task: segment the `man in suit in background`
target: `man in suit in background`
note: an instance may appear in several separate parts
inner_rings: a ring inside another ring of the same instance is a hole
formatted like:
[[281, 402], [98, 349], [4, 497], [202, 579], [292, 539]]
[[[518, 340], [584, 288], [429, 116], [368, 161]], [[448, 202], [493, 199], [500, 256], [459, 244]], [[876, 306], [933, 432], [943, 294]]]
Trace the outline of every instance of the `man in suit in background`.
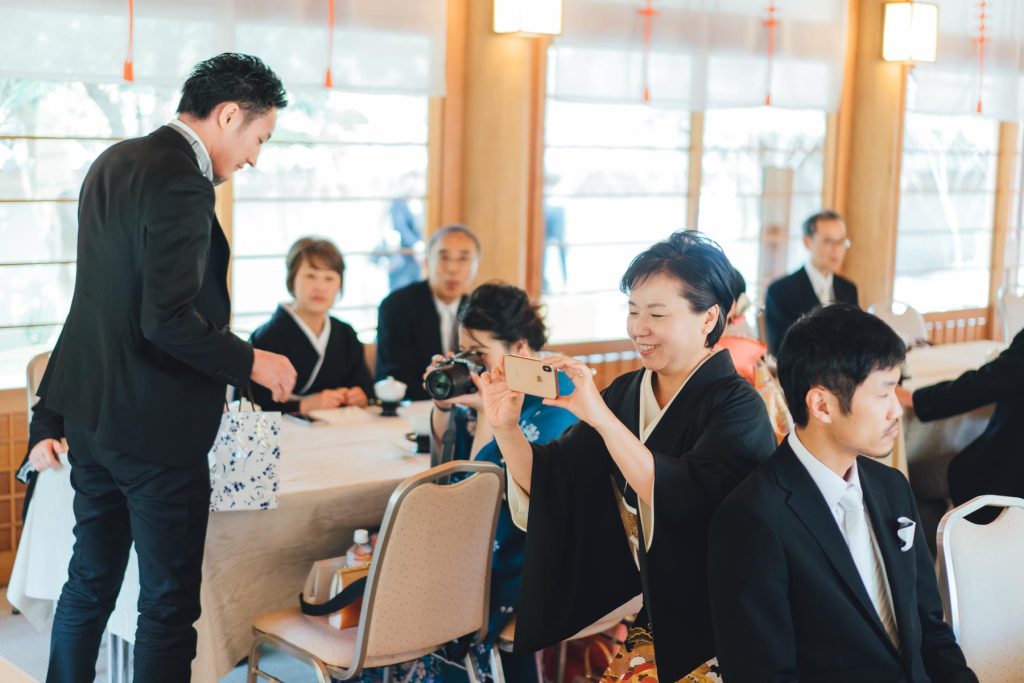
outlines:
[[464, 304], [479, 265], [480, 242], [469, 229], [460, 225], [449, 225], [433, 234], [427, 244], [428, 278], [392, 292], [380, 303], [377, 333], [376, 376], [378, 380], [390, 376], [407, 384], [406, 399], [421, 400], [429, 398], [422, 381], [423, 374], [434, 355], [458, 350], [458, 312]]
[[273, 132], [277, 111], [287, 103], [281, 82], [260, 59], [228, 52], [198, 64], [183, 87], [177, 118], [146, 137], [120, 142], [102, 153], [88, 171], [80, 193], [77, 276], [70, 310], [40, 386], [40, 407], [62, 416], [69, 446], [76, 523], [74, 551], [53, 623], [47, 682], [92, 682], [101, 635], [118, 594], [133, 541], [139, 557], [140, 591], [134, 666], [135, 680], [155, 683], [188, 681], [196, 646], [194, 623], [200, 612], [200, 581], [210, 493], [207, 455], [220, 423], [227, 383], [245, 388], [250, 380], [267, 387], [282, 401], [292, 393], [296, 374], [286, 357], [254, 349], [229, 331], [230, 303], [227, 288], [228, 244], [214, 213], [214, 186], [247, 164], [255, 166], [261, 147]]
[[777, 280], [769, 286], [765, 299], [765, 314], [769, 351], [776, 355], [787, 330], [800, 316], [818, 306], [839, 303], [859, 305], [856, 285], [838, 274], [850, 245], [844, 220], [836, 211], [826, 210], [808, 217], [803, 224], [803, 243], [809, 253], [809, 262], [793, 273]]
[[710, 531], [709, 577], [712, 618], [723, 679], [729, 683], [800, 681], [804, 683], [891, 682], [977, 683], [949, 627], [944, 621], [935, 575], [909, 484], [901, 472], [873, 460], [889, 455], [898, 434], [901, 409], [895, 393], [905, 352], [904, 343], [883, 321], [851, 305], [835, 305], [817, 310], [792, 325], [778, 354], [779, 377], [796, 426], [774, 455], [728, 496], [715, 514]]
[[[901, 390], [901, 403], [914, 409], [916, 416], [924, 422], [955, 416], [992, 403], [997, 405], [983, 433], [952, 459], [948, 471], [949, 492], [955, 506], [960, 505], [979, 495], [994, 494], [1024, 498], [1024, 454], [1020, 453], [1024, 436], [1024, 330], [1014, 337], [1009, 347], [996, 358], [978, 369], [966, 372], [957, 379], [918, 389], [911, 394]], [[998, 508], [987, 508], [974, 513], [970, 519], [977, 523], [990, 522], [999, 512]]]

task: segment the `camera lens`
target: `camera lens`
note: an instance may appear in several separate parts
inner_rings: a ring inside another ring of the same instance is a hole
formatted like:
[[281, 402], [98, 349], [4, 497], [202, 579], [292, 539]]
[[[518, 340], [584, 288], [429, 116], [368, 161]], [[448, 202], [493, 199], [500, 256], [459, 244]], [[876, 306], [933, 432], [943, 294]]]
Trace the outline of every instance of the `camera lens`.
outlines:
[[434, 370], [425, 379], [425, 388], [432, 399], [442, 400], [470, 393], [474, 393], [476, 388], [470, 377], [470, 371], [466, 364], [461, 362], [454, 362]]
[[543, 365], [542, 368], [544, 372], [551, 372], [551, 367], [547, 365]]

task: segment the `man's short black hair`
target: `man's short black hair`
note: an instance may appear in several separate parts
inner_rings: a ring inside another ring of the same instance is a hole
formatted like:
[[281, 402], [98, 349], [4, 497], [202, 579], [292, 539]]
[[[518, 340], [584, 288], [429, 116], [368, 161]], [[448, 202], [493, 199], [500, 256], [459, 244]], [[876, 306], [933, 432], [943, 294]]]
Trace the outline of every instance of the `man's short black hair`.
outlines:
[[822, 386], [836, 396], [844, 415], [851, 410], [854, 393], [873, 371], [891, 369], [903, 364], [907, 349], [900, 337], [881, 319], [850, 304], [836, 304], [814, 309], [794, 323], [785, 336], [777, 355], [779, 380], [795, 424], [805, 428], [809, 419], [805, 397], [812, 387]]
[[826, 209], [811, 215], [803, 223], [803, 233], [808, 238], [813, 237], [816, 231], [818, 222], [822, 220], [837, 220], [845, 223], [845, 219], [837, 212], [830, 209]]
[[706, 345], [709, 349], [718, 342], [724, 330], [729, 312], [734, 302], [735, 275], [736, 271], [718, 244], [701, 233], [690, 230], [674, 232], [669, 238], [655, 244], [634, 258], [620, 281], [620, 290], [627, 294], [651, 276], [661, 272], [678, 279], [682, 284], [682, 295], [690, 304], [693, 313], [703, 313], [718, 304], [719, 312], [717, 323], [707, 336]]
[[189, 114], [204, 120], [218, 104], [225, 102], [237, 102], [245, 112], [246, 118], [263, 115], [273, 108], [280, 109], [286, 107], [288, 103], [283, 84], [273, 71], [261, 60], [254, 56], [237, 53], [222, 53], [196, 65], [185, 82], [177, 110], [178, 114]]

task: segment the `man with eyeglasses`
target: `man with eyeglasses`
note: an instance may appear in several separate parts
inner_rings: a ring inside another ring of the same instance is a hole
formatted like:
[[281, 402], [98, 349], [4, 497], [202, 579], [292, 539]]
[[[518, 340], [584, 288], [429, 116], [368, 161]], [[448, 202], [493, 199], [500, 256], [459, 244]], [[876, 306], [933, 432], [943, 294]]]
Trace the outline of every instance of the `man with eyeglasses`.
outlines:
[[453, 223], [433, 233], [426, 246], [427, 262], [427, 279], [408, 285], [389, 294], [380, 304], [378, 313], [376, 375], [379, 381], [390, 376], [406, 384], [406, 399], [421, 400], [430, 398], [423, 385], [422, 374], [434, 355], [458, 350], [458, 315], [465, 303], [479, 264], [481, 249], [479, 240], [469, 228]]
[[798, 270], [773, 282], [768, 288], [765, 300], [765, 312], [769, 351], [775, 355], [789, 327], [802, 315], [820, 305], [839, 303], [859, 305], [856, 285], [837, 273], [851, 244], [848, 238], [845, 221], [840, 214], [832, 210], [824, 210], [808, 217], [803, 224], [803, 242], [809, 253], [809, 261]]

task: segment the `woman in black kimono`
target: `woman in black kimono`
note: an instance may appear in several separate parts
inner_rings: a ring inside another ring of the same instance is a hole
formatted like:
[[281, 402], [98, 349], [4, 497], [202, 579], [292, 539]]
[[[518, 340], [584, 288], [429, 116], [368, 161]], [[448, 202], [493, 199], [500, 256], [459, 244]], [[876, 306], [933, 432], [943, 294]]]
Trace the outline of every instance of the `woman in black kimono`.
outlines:
[[636, 257], [621, 280], [621, 289], [630, 296], [627, 331], [642, 360], [643, 369], [619, 377], [602, 393], [597, 393], [589, 367], [571, 358], [548, 358], [548, 363], [565, 371], [577, 386], [571, 395], [544, 402], [568, 409], [582, 420], [558, 440], [543, 446], [528, 443], [516, 424], [524, 396], [507, 388], [502, 367], [479, 378], [487, 416], [506, 461], [513, 520], [528, 532], [515, 642], [517, 651], [532, 651], [568, 638], [643, 592], [644, 608], [625, 648], [605, 679], [638, 680], [651, 675], [663, 681], [717, 681], [707, 590], [707, 533], [713, 512], [725, 496], [775, 449], [775, 438], [764, 404], [749, 382], [737, 374], [727, 350], [714, 352], [732, 302], [732, 267], [718, 245], [696, 232], [677, 232]]
[[340, 407], [345, 405], [366, 406], [372, 391], [373, 380], [365, 361], [363, 346], [351, 326], [330, 316], [329, 312], [340, 295], [344, 269], [343, 258], [336, 246], [329, 241], [307, 237], [299, 240], [290, 248], [287, 258], [286, 286], [294, 301], [279, 305], [270, 320], [252, 333], [251, 342], [254, 347], [285, 355], [292, 363], [297, 373], [294, 395], [285, 403], [274, 402], [268, 389], [252, 384], [255, 402], [265, 410], [308, 414], [311, 410]]

